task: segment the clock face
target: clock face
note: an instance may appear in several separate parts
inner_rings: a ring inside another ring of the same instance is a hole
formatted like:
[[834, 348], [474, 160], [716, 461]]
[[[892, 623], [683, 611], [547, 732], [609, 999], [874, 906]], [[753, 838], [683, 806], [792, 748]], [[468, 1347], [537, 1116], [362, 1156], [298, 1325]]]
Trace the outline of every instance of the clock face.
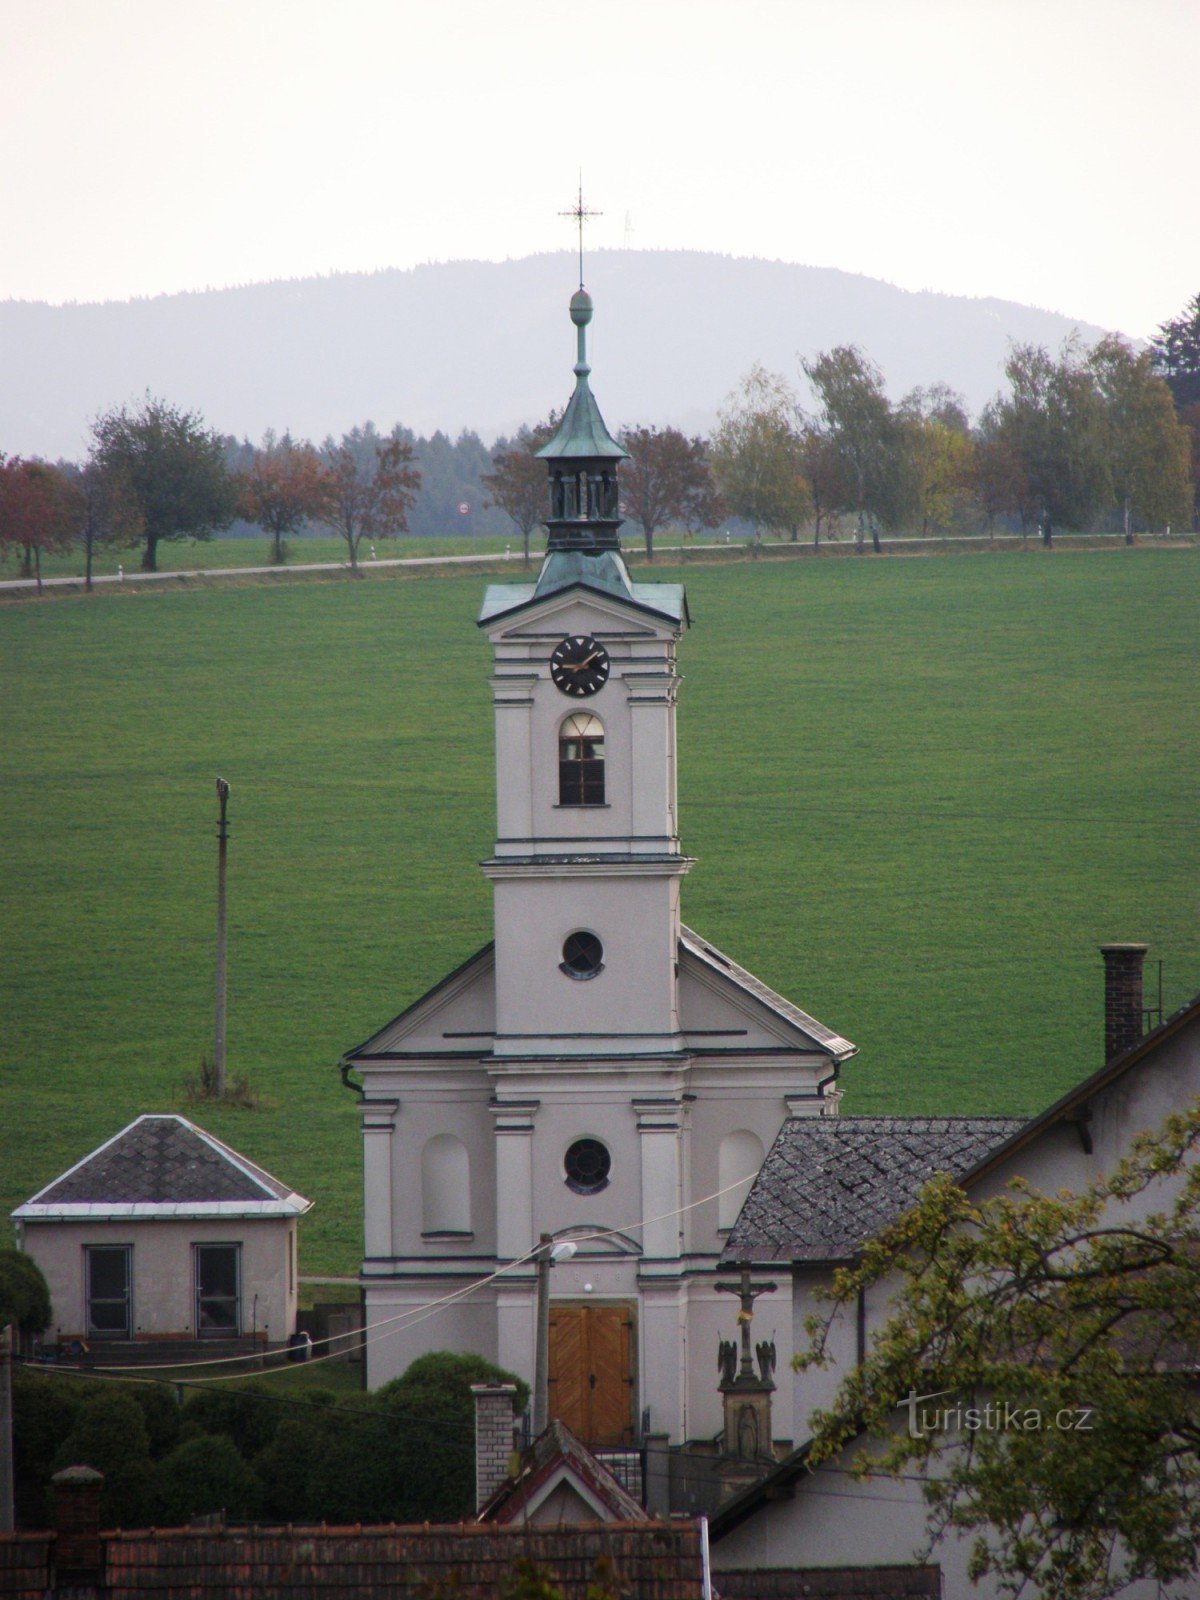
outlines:
[[576, 697], [588, 696], [597, 692], [609, 678], [610, 660], [607, 652], [597, 640], [589, 636], [567, 636], [556, 646], [550, 657], [550, 670], [553, 681], [561, 692]]

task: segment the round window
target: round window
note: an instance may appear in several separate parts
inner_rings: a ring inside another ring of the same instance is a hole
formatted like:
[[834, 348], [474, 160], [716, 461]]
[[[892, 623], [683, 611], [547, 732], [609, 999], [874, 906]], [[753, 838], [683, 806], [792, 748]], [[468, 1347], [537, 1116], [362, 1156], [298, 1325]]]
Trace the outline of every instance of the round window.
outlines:
[[594, 934], [579, 930], [568, 936], [563, 947], [561, 969], [573, 978], [584, 979], [593, 977], [603, 969], [603, 948], [601, 942]]
[[575, 1141], [567, 1150], [564, 1161], [565, 1176], [568, 1187], [579, 1194], [594, 1194], [607, 1186], [611, 1167], [611, 1159], [608, 1149], [599, 1141], [590, 1137]]

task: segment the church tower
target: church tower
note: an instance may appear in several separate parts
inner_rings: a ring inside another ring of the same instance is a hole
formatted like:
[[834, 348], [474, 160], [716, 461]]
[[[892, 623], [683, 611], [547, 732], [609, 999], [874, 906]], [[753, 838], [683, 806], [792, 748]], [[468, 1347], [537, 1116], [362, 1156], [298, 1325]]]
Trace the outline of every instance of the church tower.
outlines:
[[[528, 1379], [533, 1378], [536, 1271], [530, 1255], [544, 1234], [576, 1244], [574, 1258], [551, 1271], [550, 1410], [593, 1446], [634, 1445], [646, 1429], [678, 1443], [718, 1432], [721, 1401], [711, 1375], [724, 1318], [716, 1285], [717, 1258], [749, 1185], [786, 1115], [836, 1113], [838, 1069], [855, 1047], [772, 991], [680, 922], [680, 885], [693, 862], [680, 848], [676, 759], [677, 648], [690, 620], [682, 586], [634, 582], [621, 555], [618, 469], [627, 454], [609, 433], [591, 389], [586, 343], [593, 305], [582, 286], [569, 303], [577, 344], [574, 391], [555, 435], [540, 453], [550, 480], [547, 552], [535, 583], [489, 585], [478, 621], [493, 649], [497, 837], [482, 868], [494, 887], [494, 940], [357, 1049], [342, 1064], [360, 1079], [364, 1134], [365, 1251], [362, 1276], [369, 1327], [368, 1381], [374, 1388], [430, 1349], [474, 1350]], [[780, 1389], [790, 1385], [791, 1304], [787, 1285], [758, 1315], [781, 1347]]]

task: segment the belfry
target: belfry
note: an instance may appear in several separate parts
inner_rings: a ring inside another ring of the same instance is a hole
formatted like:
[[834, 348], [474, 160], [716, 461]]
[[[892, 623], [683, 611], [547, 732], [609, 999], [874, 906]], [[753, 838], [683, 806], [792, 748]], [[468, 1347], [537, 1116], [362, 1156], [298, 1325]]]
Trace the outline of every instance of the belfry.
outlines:
[[[717, 1259], [749, 1186], [786, 1116], [836, 1114], [838, 1069], [855, 1049], [681, 923], [680, 884], [694, 862], [680, 848], [676, 763], [677, 649], [690, 620], [682, 586], [634, 582], [621, 554], [618, 467], [627, 454], [608, 432], [591, 388], [586, 344], [593, 303], [582, 287], [570, 300], [576, 339], [575, 387], [554, 437], [541, 451], [550, 479], [547, 551], [535, 583], [489, 585], [478, 620], [491, 645], [496, 762], [496, 839], [482, 869], [493, 885], [494, 939], [343, 1059], [363, 1087], [365, 1246], [362, 1271], [371, 1387], [400, 1374], [416, 1356], [437, 1348], [476, 1352], [533, 1379], [536, 1267], [529, 1257], [543, 1234], [577, 1244], [574, 1256], [551, 1271], [549, 1409], [590, 1446], [636, 1445], [648, 1431], [675, 1444], [716, 1435], [723, 1421], [714, 1360], [730, 1314], [717, 1288]], [[758, 1305], [757, 1324], [778, 1346], [779, 1416], [790, 1416], [792, 1311], [787, 1283]]]

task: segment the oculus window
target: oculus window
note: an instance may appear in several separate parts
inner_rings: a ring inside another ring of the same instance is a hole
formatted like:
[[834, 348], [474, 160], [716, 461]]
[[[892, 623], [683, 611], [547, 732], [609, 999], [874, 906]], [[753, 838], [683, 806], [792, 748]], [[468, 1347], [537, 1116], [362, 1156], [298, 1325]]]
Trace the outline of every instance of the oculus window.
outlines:
[[563, 945], [560, 969], [569, 976], [576, 979], [588, 979], [597, 975], [603, 968], [603, 948], [600, 940], [595, 934], [585, 931], [578, 931], [569, 935]]
[[605, 801], [604, 746], [604, 728], [599, 719], [592, 714], [580, 713], [568, 717], [561, 726], [559, 734], [559, 804], [563, 806], [603, 805]]
[[611, 1169], [611, 1157], [607, 1148], [598, 1139], [584, 1138], [576, 1141], [568, 1148], [564, 1160], [564, 1170], [567, 1186], [576, 1193], [588, 1195], [596, 1193], [607, 1186]]

